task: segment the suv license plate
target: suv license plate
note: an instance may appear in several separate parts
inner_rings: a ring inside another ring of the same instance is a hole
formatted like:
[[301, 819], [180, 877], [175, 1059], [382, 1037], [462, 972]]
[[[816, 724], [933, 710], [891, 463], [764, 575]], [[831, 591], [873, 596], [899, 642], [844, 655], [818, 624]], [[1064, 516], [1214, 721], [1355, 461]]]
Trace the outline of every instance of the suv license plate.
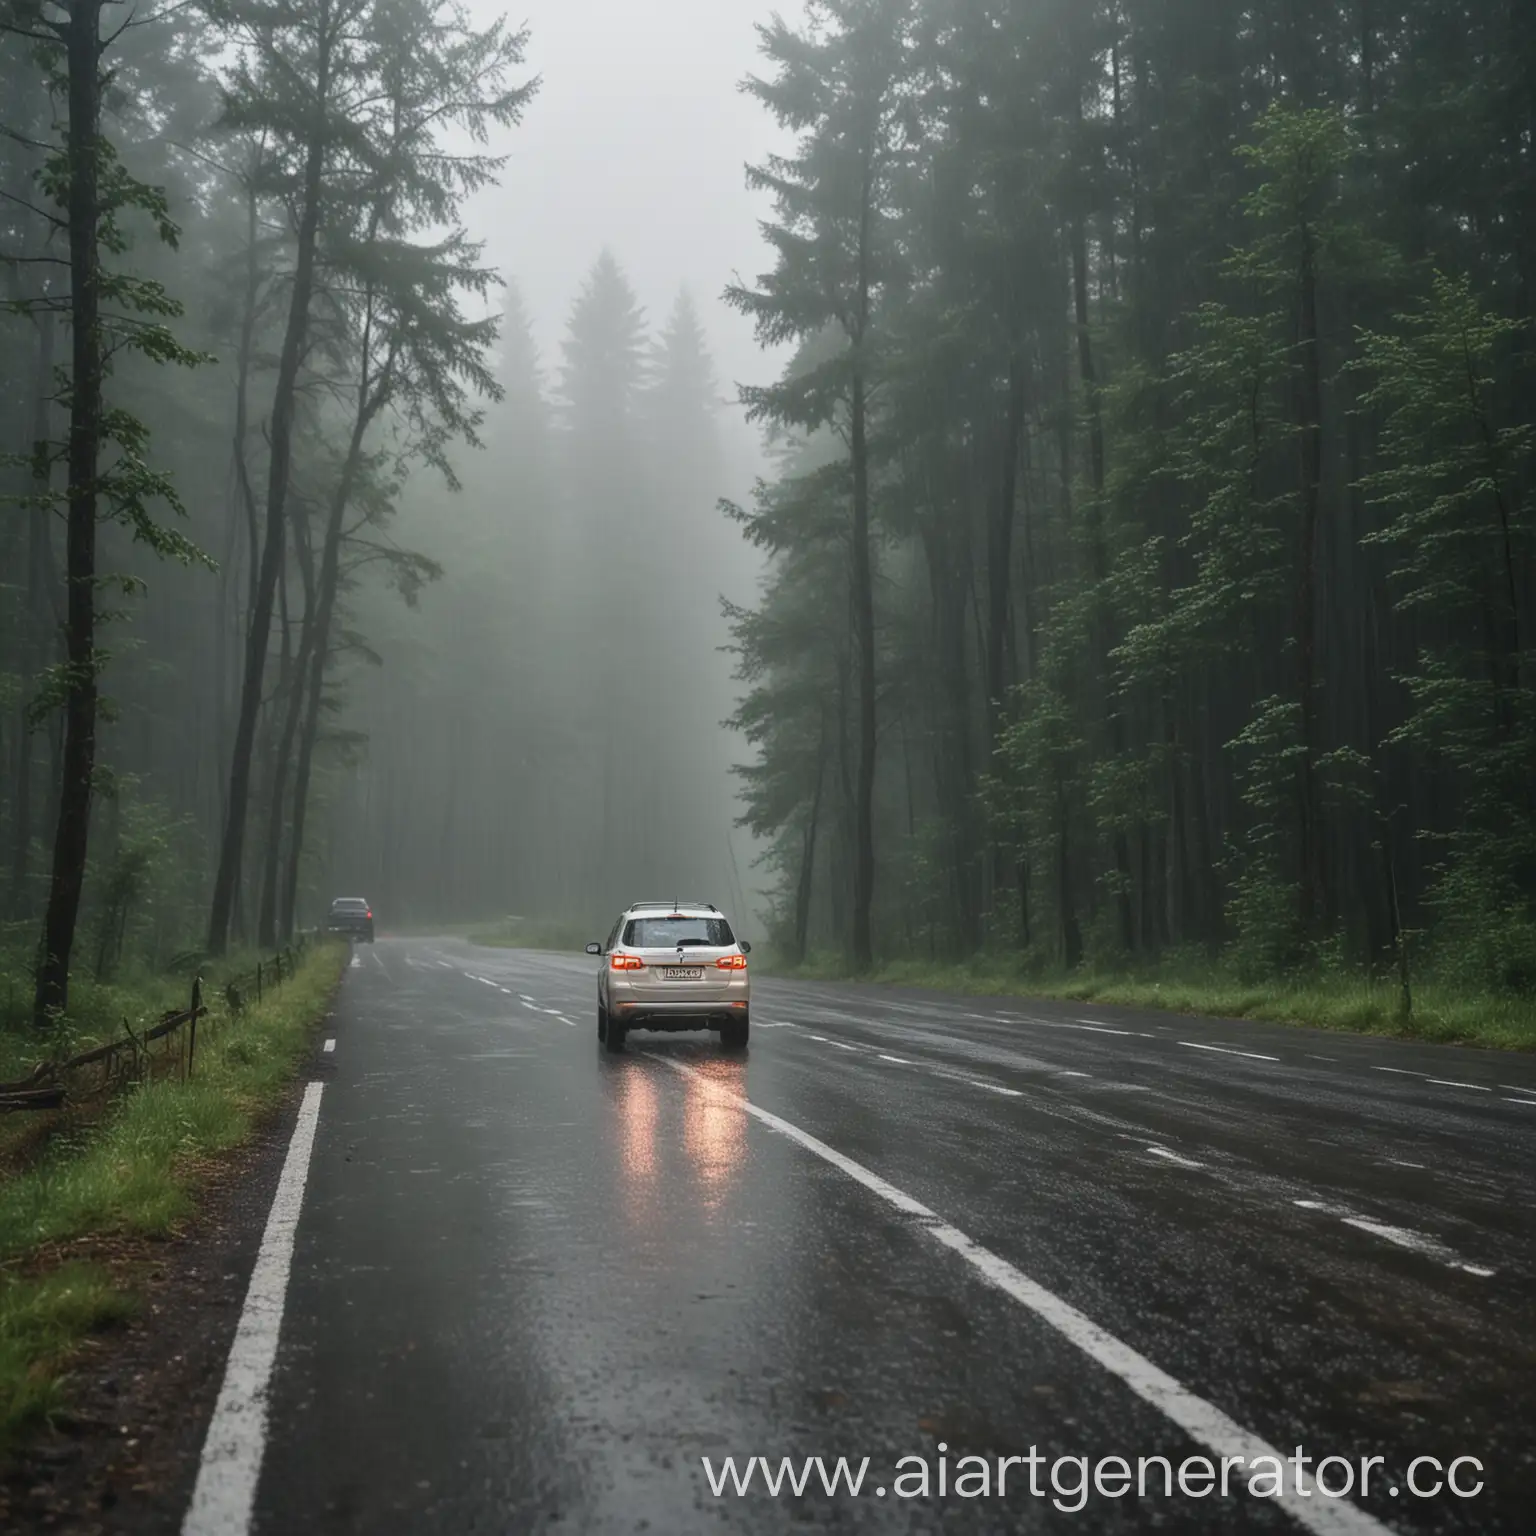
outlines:
[[702, 980], [704, 973], [702, 967], [667, 967], [662, 970], [665, 980]]

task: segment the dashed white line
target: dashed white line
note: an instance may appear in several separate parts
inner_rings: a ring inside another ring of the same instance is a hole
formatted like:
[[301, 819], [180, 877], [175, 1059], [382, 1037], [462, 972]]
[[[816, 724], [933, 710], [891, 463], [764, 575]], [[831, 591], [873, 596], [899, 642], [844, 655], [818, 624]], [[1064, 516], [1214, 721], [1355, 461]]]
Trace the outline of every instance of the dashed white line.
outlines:
[[[836, 1168], [895, 1209], [910, 1217], [928, 1237], [958, 1255], [990, 1284], [1035, 1315], [1200, 1444], [1218, 1456], [1240, 1457], [1251, 1468], [1258, 1457], [1266, 1457], [1283, 1479], [1288, 1465], [1279, 1451], [1192, 1391], [1076, 1308], [946, 1222], [928, 1207], [824, 1142], [748, 1100], [726, 1090], [707, 1075], [669, 1057], [666, 1065]], [[1356, 1506], [1338, 1500], [1322, 1504], [1300, 1493], [1291, 1479], [1274, 1501], [1315, 1536], [1390, 1536], [1389, 1528]]]
[[817, 1035], [810, 1035], [807, 1037], [820, 1043], [832, 1043], [826, 1039], [828, 1038]]
[[524, 994], [519, 994], [520, 1000], [526, 1003], [532, 1003], [536, 1000], [528, 995]]
[[1186, 1169], [1197, 1169], [1204, 1168], [1204, 1164], [1184, 1157], [1166, 1148], [1156, 1145], [1148, 1145], [1146, 1149], [1149, 1153]]
[[1103, 1026], [1091, 1020], [1079, 1019], [1078, 1023], [1081, 1027], [1096, 1032], [1113, 1035], [1129, 1037], [1133, 1036], [1136, 1032]]
[[1526, 1098], [1505, 1098], [1501, 1097], [1500, 1102], [1508, 1102], [1528, 1105], [1536, 1108], [1536, 1099]]
[[322, 1048], [324, 1053], [334, 1053], [336, 1046], [336, 1040], [333, 1038], [325, 1040]]
[[1273, 1062], [1278, 1062], [1280, 1058], [1230, 1047], [1212, 1045], [1186, 1041], [1179, 1041], [1178, 1043], [1184, 1046], [1205, 1051]]
[[891, 1063], [905, 1065], [912, 1065], [916, 1064], [907, 1059], [884, 1053], [879, 1053], [877, 1058]]
[[1494, 1270], [1469, 1264], [1439, 1241], [1424, 1234], [1359, 1216], [1345, 1208], [1332, 1206], [1320, 1201], [1299, 1199], [1292, 1202], [1298, 1207], [1334, 1216], [1344, 1224], [1398, 1246], [1430, 1258], [1447, 1266], [1483, 1278], [1492, 1277]]
[[1500, 1084], [1498, 1086], [1512, 1092], [1529, 1095], [1536, 1095], [1536, 1090], [1520, 1087], [1516, 1085]]
[[1492, 1092], [1492, 1089], [1486, 1086], [1451, 1080], [1443, 1080], [1431, 1078], [1426, 1078], [1427, 1083], [1439, 1086], [1447, 1086], [1484, 1092]]
[[1082, 1071], [1070, 1070], [1059, 1070], [1056, 1075], [1063, 1077], [1088, 1078], [1090, 1074]]
[[456, 968], [452, 963], [444, 960], [439, 960], [435, 963], [443, 968], [446, 968], [452, 970]]
[[1393, 1067], [1373, 1065], [1372, 1069], [1382, 1072], [1391, 1073], [1397, 1075], [1407, 1075], [1417, 1077], [1421, 1077], [1425, 1075], [1423, 1074], [1405, 1069], [1400, 1069]]
[[191, 1503], [182, 1526], [182, 1536], [241, 1536], [250, 1529], [255, 1494], [265, 1450], [269, 1405], [268, 1390], [279, 1339], [295, 1242], [324, 1085], [313, 1081], [306, 1088], [228, 1358], [222, 1387], [208, 1428]]
[[856, 1052], [857, 1048], [844, 1042], [838, 1041], [828, 1041], [837, 1048], [852, 1052]]
[[1309, 1053], [1307, 1053], [1307, 1059], [1328, 1062], [1336, 1062], [1337, 1058]]

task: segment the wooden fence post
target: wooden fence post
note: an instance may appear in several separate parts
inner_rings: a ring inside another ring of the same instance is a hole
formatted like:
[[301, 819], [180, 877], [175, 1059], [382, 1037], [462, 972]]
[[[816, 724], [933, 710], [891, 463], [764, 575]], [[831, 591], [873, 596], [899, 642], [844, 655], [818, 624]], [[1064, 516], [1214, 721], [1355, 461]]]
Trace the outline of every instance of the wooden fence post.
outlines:
[[192, 1078], [198, 1019], [201, 1008], [201, 979], [199, 973], [194, 976], [190, 1006], [191, 1016], [189, 1026], [189, 1035], [187, 1055], [187, 1079]]

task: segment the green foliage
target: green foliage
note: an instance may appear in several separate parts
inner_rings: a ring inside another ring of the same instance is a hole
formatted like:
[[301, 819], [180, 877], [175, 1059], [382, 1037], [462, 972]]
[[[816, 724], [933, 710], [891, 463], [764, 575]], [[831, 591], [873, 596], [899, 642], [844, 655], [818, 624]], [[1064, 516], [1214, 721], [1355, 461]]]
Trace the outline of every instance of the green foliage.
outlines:
[[34, 1276], [21, 1273], [15, 1263], [45, 1245], [94, 1235], [165, 1236], [194, 1210], [197, 1183], [206, 1160], [248, 1140], [259, 1117], [277, 1101], [311, 1041], [313, 1028], [339, 977], [344, 951], [329, 944], [311, 953], [295, 978], [235, 1019], [226, 1016], [212, 989], [213, 1012], [200, 1026], [193, 1081], [152, 1080], [127, 1093], [99, 1127], [53, 1142], [41, 1161], [0, 1187], [0, 1357], [0, 1448], [6, 1448], [65, 1404], [71, 1355], [89, 1334], [129, 1315], [133, 1302], [97, 1267], [71, 1264]]

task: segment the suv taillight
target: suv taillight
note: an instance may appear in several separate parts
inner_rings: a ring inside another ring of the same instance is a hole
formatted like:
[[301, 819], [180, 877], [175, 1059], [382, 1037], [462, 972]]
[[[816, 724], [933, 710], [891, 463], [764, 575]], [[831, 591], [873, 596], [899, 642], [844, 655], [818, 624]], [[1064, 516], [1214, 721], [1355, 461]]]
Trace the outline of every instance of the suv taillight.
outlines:
[[610, 963], [611, 969], [618, 971], [625, 971], [644, 969], [646, 964], [638, 956], [616, 953], [611, 956]]
[[746, 956], [739, 954], [735, 954], [719, 957], [715, 963], [717, 968], [724, 970], [745, 970], [747, 966]]

